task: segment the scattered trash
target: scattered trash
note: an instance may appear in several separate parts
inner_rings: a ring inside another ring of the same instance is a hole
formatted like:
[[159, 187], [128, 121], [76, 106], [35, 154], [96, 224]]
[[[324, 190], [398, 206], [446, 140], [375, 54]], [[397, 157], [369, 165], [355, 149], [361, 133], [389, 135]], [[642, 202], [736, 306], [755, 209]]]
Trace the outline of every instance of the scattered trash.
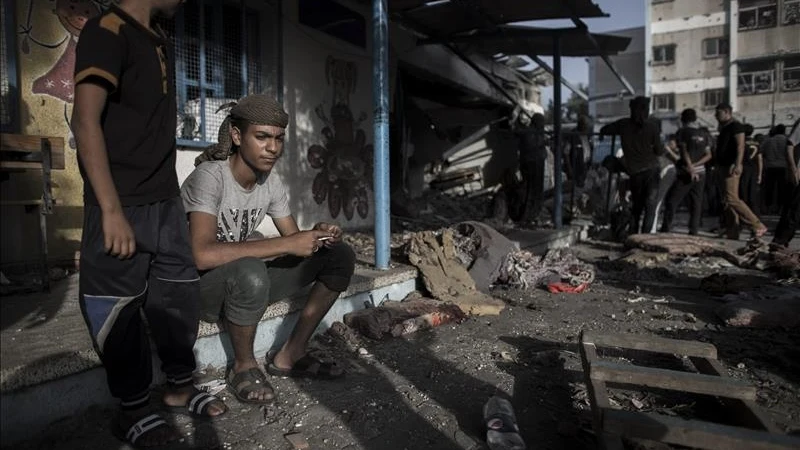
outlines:
[[556, 249], [548, 251], [544, 256], [538, 256], [526, 250], [509, 253], [502, 267], [497, 283], [514, 287], [526, 288], [545, 286], [552, 283], [565, 283], [575, 287], [591, 284], [595, 278], [595, 270], [592, 265], [582, 262], [567, 249]]
[[214, 379], [197, 385], [196, 386], [198, 389], [211, 395], [215, 395], [225, 389], [226, 385], [225, 380], [219, 379]]
[[725, 295], [722, 299], [726, 304], [717, 309], [716, 314], [729, 326], [768, 328], [783, 327], [790, 328], [800, 326], [800, 286], [789, 286], [774, 284], [761, 285], [754, 290]]
[[547, 288], [550, 293], [580, 293], [584, 292], [589, 285], [588, 283], [583, 283], [577, 286], [574, 286], [567, 283], [559, 282], [557, 283], [551, 283], [547, 284]]
[[309, 449], [310, 447], [305, 437], [302, 433], [298, 432], [284, 434], [284, 438], [291, 443], [294, 449], [299, 450]]

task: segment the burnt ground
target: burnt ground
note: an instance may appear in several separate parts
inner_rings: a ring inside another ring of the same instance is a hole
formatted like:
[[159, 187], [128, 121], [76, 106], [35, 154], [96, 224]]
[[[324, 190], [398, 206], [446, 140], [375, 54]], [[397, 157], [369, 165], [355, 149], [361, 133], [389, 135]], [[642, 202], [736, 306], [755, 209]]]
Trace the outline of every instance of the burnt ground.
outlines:
[[[731, 328], [723, 325], [713, 312], [719, 302], [699, 289], [700, 278], [715, 272], [742, 273], [721, 261], [692, 258], [673, 260], [651, 255], [633, 264], [613, 262], [622, 252], [616, 245], [582, 244], [573, 248], [583, 259], [598, 264], [598, 279], [582, 294], [551, 294], [542, 290], [495, 289], [493, 294], [507, 303], [507, 308], [498, 316], [473, 317], [460, 324], [452, 324], [398, 338], [379, 341], [361, 340], [361, 351], [349, 352], [342, 342], [323, 334], [314, 342], [317, 347], [348, 365], [348, 375], [341, 381], [301, 381], [271, 378], [280, 398], [273, 407], [244, 406], [226, 394], [231, 413], [212, 424], [171, 416], [186, 434], [184, 442], [171, 448], [248, 449], [292, 449], [284, 434], [298, 432], [307, 439], [312, 449], [386, 450], [401, 449], [484, 449], [481, 408], [489, 396], [498, 392], [512, 399], [521, 432], [530, 449], [595, 449], [577, 344], [581, 330], [620, 332], [713, 342], [730, 375], [758, 386], [758, 403], [783, 431], [800, 434], [800, 330]], [[109, 435], [108, 422], [114, 411], [97, 408], [54, 425], [48, 432], [15, 448], [25, 449], [128, 449]], [[640, 392], [612, 391], [612, 403], [626, 409], [657, 412], [682, 417], [698, 417], [703, 413], [693, 397], [666, 392], [644, 395]], [[642, 360], [666, 368], [682, 367], [681, 359], [660, 357]], [[619, 358], [622, 354], [608, 353], [608, 357]]]

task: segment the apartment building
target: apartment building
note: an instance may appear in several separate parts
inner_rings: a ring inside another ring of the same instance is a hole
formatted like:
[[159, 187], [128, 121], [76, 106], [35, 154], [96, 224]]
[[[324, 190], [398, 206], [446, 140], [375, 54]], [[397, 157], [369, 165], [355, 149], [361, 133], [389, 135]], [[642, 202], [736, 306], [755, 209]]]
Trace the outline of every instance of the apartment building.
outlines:
[[653, 114], [667, 122], [672, 121], [683, 108], [696, 108], [702, 121], [714, 125], [713, 108], [720, 102], [730, 102], [738, 118], [754, 125], [761, 133], [776, 123], [790, 124], [800, 116], [800, 0], [650, 0], [646, 14], [645, 74], [647, 94], [651, 96]]

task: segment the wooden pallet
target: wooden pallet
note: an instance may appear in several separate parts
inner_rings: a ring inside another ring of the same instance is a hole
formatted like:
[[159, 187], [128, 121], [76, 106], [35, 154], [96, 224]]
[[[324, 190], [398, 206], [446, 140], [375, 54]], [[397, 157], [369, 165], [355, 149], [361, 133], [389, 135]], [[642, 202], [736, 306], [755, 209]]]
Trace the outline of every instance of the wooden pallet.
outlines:
[[[755, 405], [756, 389], [747, 383], [728, 377], [725, 369], [717, 359], [717, 347], [706, 343], [627, 334], [597, 334], [582, 331], [580, 343], [581, 356], [592, 412], [594, 430], [601, 446], [607, 450], [619, 450], [623, 448], [622, 437], [636, 438], [702, 449], [735, 450], [777, 450], [800, 449], [800, 439], [780, 433], [776, 426]], [[697, 420], [688, 420], [652, 413], [625, 411], [612, 408], [607, 390], [607, 384], [629, 387], [666, 389], [716, 397], [722, 405], [722, 410], [730, 416], [735, 424], [727, 425]], [[600, 359], [597, 353], [598, 346], [683, 356], [691, 360], [698, 373], [679, 371], [617, 363]]]

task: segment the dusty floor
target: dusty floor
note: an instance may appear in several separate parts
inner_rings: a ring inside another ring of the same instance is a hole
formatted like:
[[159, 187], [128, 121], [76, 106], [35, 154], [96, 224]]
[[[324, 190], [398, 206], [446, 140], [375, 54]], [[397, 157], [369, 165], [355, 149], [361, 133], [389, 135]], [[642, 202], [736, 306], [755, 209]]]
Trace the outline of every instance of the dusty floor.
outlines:
[[[700, 278], [716, 271], [737, 272], [721, 263], [687, 259], [659, 262], [655, 268], [632, 271], [631, 267], [607, 262], [620, 254], [618, 246], [582, 244], [573, 248], [583, 259], [599, 264], [598, 280], [583, 294], [550, 294], [542, 290], [523, 291], [496, 289], [494, 295], [509, 304], [500, 316], [471, 318], [464, 322], [381, 342], [364, 340], [362, 353], [348, 353], [339, 341], [323, 336], [315, 343], [324, 351], [338, 356], [350, 366], [345, 380], [332, 382], [271, 379], [279, 395], [279, 403], [267, 408], [245, 406], [226, 396], [232, 412], [214, 423], [196, 423], [180, 416], [173, 417], [187, 435], [183, 443], [173, 448], [244, 449], [292, 449], [284, 434], [297, 431], [307, 438], [311, 449], [389, 450], [398, 449], [485, 449], [480, 410], [488, 397], [498, 391], [512, 396], [522, 434], [531, 449], [595, 449], [576, 344], [581, 330], [612, 331], [707, 341], [718, 347], [720, 356], [732, 376], [748, 380], [758, 386], [758, 402], [784, 431], [800, 434], [800, 330], [761, 330], [724, 327], [712, 312], [718, 302], [699, 289]], [[96, 409], [54, 425], [46, 436], [36, 437], [16, 449], [127, 449], [107, 431], [113, 411]], [[620, 407], [676, 415], [695, 415], [692, 399], [674, 395], [652, 396], [614, 391], [614, 400]]]

